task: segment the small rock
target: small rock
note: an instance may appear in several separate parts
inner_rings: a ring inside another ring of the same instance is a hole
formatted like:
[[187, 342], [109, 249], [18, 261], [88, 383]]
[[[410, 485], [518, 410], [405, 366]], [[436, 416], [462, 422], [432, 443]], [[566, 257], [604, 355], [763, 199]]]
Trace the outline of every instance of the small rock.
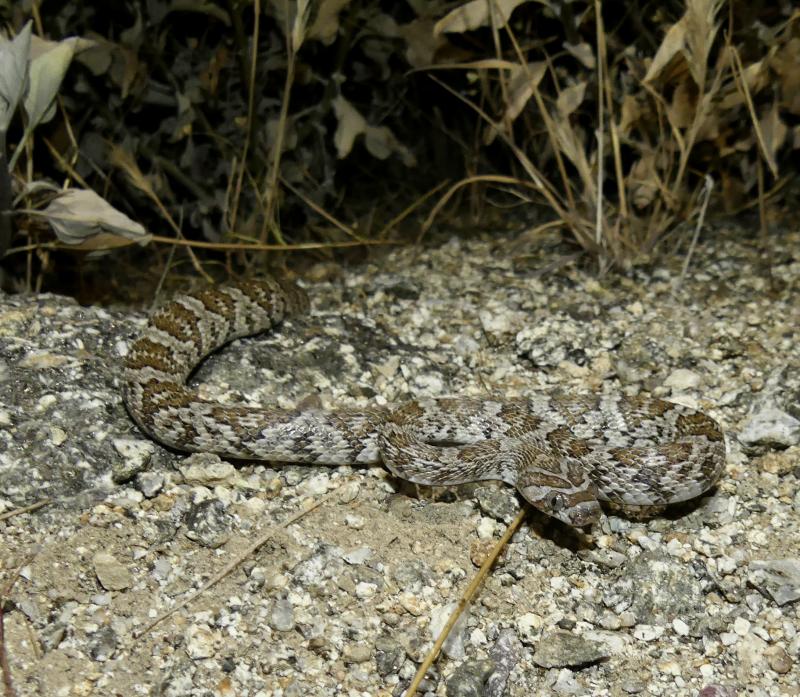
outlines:
[[160, 492], [164, 484], [164, 475], [156, 472], [145, 471], [137, 473], [135, 480], [136, 487], [146, 498], [153, 498]]
[[400, 644], [391, 639], [385, 638], [381, 638], [376, 641], [375, 650], [375, 658], [378, 674], [384, 677], [398, 672], [402, 666], [405, 659], [405, 651]]
[[598, 623], [600, 627], [607, 630], [614, 631], [620, 629], [622, 625], [622, 623], [618, 615], [617, 615], [612, 612], [606, 611], [600, 617]]
[[734, 621], [733, 628], [734, 632], [739, 636], [743, 636], [747, 635], [750, 630], [751, 624], [749, 621], [741, 617], [737, 617]]
[[[443, 653], [452, 659], [458, 659], [463, 658], [465, 654], [464, 641], [464, 634], [469, 613], [465, 611], [460, 616], [451, 630], [442, 647]], [[432, 638], [436, 640], [453, 612], [457, 608], [457, 603], [450, 603], [435, 609], [431, 613], [431, 618], [429, 629]]]
[[678, 618], [673, 620], [672, 625], [673, 631], [679, 636], [688, 636], [690, 631], [689, 626], [682, 620]]
[[787, 413], [773, 406], [766, 406], [760, 410], [750, 415], [739, 434], [738, 439], [743, 445], [751, 447], [760, 446], [766, 448], [778, 447], [783, 448], [800, 444], [800, 421]]
[[425, 606], [418, 597], [411, 593], [405, 592], [400, 594], [399, 600], [401, 607], [413, 616], [419, 616], [425, 611]]
[[800, 559], [794, 558], [766, 560], [751, 561], [749, 568], [748, 582], [766, 597], [770, 597], [779, 605], [783, 605], [800, 600]]
[[374, 597], [377, 590], [377, 585], [373, 583], [365, 582], [360, 582], [356, 584], [355, 591], [355, 596], [361, 599], [366, 599]]
[[160, 581], [164, 581], [167, 580], [172, 570], [172, 564], [169, 559], [160, 557], [161, 558], [156, 559], [153, 565], [152, 573], [155, 578]]
[[525, 613], [516, 620], [517, 627], [523, 638], [538, 631], [543, 625], [543, 618], [533, 613]]
[[489, 657], [493, 664], [493, 670], [485, 682], [482, 697], [503, 697], [506, 693], [507, 683], [512, 670], [522, 657], [523, 647], [514, 630], [510, 628], [501, 629], [496, 642], [489, 652]]
[[456, 668], [448, 679], [446, 685], [446, 697], [483, 697], [485, 684], [494, 668], [492, 661], [485, 659], [467, 661]]
[[700, 375], [688, 369], [676, 369], [665, 379], [664, 386], [671, 388], [675, 391], [684, 391], [698, 387], [701, 381]]
[[46, 653], [58, 647], [65, 637], [66, 631], [66, 626], [63, 622], [57, 621], [45, 626], [43, 630], [39, 632], [39, 638]]
[[67, 432], [63, 429], [56, 426], [50, 426], [50, 438], [53, 444], [56, 446], [62, 445], [67, 440], [68, 436]]
[[557, 631], [543, 635], [537, 645], [533, 660], [538, 665], [545, 668], [582, 667], [608, 658], [609, 654], [605, 646], [597, 642], [585, 640], [581, 637], [567, 632]]
[[366, 546], [364, 547], [360, 547], [349, 551], [344, 554], [342, 558], [350, 565], [362, 565], [372, 556], [373, 550]]
[[315, 497], [323, 495], [328, 492], [331, 486], [331, 479], [329, 473], [320, 473], [304, 480], [300, 486], [300, 490], [303, 495]]
[[93, 562], [94, 570], [97, 577], [102, 586], [107, 590], [113, 590], [117, 591], [125, 589], [131, 585], [132, 579], [131, 575], [128, 569], [113, 556], [106, 552], [99, 552], [94, 555]]
[[222, 461], [218, 455], [209, 453], [196, 453], [186, 458], [180, 467], [181, 473], [188, 484], [212, 487], [219, 485], [233, 485], [237, 478], [236, 468], [230, 463]]
[[477, 527], [476, 531], [479, 539], [482, 540], [492, 539], [494, 537], [497, 527], [497, 523], [494, 519], [487, 517], [482, 517]]
[[284, 632], [292, 630], [294, 626], [294, 621], [293, 608], [290, 602], [286, 599], [280, 599], [275, 602], [269, 618], [269, 624], [274, 630]]
[[215, 653], [214, 645], [215, 643], [215, 636], [211, 629], [204, 625], [193, 624], [189, 627], [186, 633], [186, 638], [185, 649], [188, 656], [194, 660], [198, 660], [212, 657]]
[[474, 494], [475, 499], [483, 513], [488, 516], [506, 523], [510, 523], [518, 512], [520, 506], [519, 499], [512, 492], [513, 490], [506, 487], [484, 485], [476, 488]]
[[700, 691], [698, 697], [736, 697], [740, 694], [738, 688], [715, 684], [714, 684], [703, 687]]
[[345, 663], [362, 663], [370, 660], [372, 652], [370, 646], [360, 643], [355, 645], [351, 644], [346, 645], [343, 652], [343, 659]]
[[786, 674], [790, 672], [793, 666], [793, 660], [786, 651], [780, 646], [772, 646], [765, 651], [766, 658], [771, 669], [777, 673], [782, 674]]
[[117, 644], [116, 634], [111, 627], [106, 626], [89, 635], [88, 650], [90, 656], [93, 660], [101, 662], [109, 660], [114, 654], [116, 650]]
[[643, 682], [635, 679], [625, 681], [621, 684], [621, 688], [625, 693], [630, 694], [639, 694], [645, 692], [647, 685]]
[[647, 642], [652, 641], [662, 636], [665, 630], [663, 626], [658, 626], [641, 624], [636, 627], [633, 633], [636, 639]]
[[219, 499], [208, 499], [192, 506], [186, 516], [186, 537], [206, 547], [217, 548], [226, 542], [229, 538], [233, 522], [231, 516], [227, 513], [223, 504]]
[[155, 451], [155, 445], [150, 441], [140, 439], [118, 438], [112, 441], [113, 447], [122, 457], [121, 461], [112, 463], [112, 480], [116, 483], [124, 483], [129, 481], [135, 476], [147, 468]]

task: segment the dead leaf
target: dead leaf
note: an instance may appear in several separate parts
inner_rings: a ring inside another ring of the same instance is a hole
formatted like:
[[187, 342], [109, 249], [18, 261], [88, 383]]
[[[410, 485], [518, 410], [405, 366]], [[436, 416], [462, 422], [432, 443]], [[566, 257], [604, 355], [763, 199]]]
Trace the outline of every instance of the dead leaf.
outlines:
[[332, 44], [336, 37], [339, 29], [339, 14], [343, 8], [349, 4], [352, 0], [322, 0], [318, 5], [318, 10], [313, 22], [306, 32], [306, 37], [310, 39], [316, 39], [322, 42], [325, 46]]
[[596, 66], [596, 62], [594, 50], [590, 44], [586, 42], [582, 42], [574, 45], [564, 41], [562, 45], [570, 54], [578, 60], [588, 69], [593, 71]]
[[636, 96], [628, 94], [624, 96], [621, 109], [619, 129], [621, 135], [628, 135], [632, 130], [634, 125], [637, 124], [643, 113], [642, 106]]
[[85, 248], [98, 249], [97, 242], [89, 240], [103, 234], [103, 248], [107, 247], [112, 238], [117, 240], [113, 247], [132, 243], [147, 244], [151, 238], [142, 225], [134, 221], [113, 207], [92, 190], [69, 189], [55, 199], [39, 214], [46, 218], [60, 240], [66, 244]]
[[672, 99], [667, 109], [667, 113], [670, 123], [677, 128], [688, 128], [692, 123], [695, 116], [697, 105], [696, 99], [697, 91], [694, 81], [689, 78], [688, 74], [684, 74], [684, 76], [678, 83], [672, 96]]
[[449, 12], [434, 25], [434, 35], [438, 36], [443, 33], [460, 33], [473, 30], [483, 26], [490, 26], [493, 22], [496, 27], [500, 28], [506, 25], [512, 13], [516, 7], [522, 4], [533, 1], [549, 4], [543, 0], [472, 0]]
[[656, 158], [654, 153], [648, 152], [634, 163], [626, 179], [630, 192], [630, 199], [635, 207], [640, 210], [645, 208], [653, 202], [659, 190], [659, 182], [655, 164]]
[[28, 71], [29, 80], [23, 103], [29, 119], [28, 129], [31, 130], [40, 124], [49, 121], [55, 113], [55, 99], [64, 76], [75, 53], [95, 45], [91, 41], [75, 37], [71, 37], [58, 42], [47, 41], [32, 35], [30, 51], [31, 59]]
[[365, 138], [365, 145], [370, 154], [379, 159], [385, 159], [392, 154], [399, 155], [403, 163], [408, 167], [412, 167], [417, 164], [412, 152], [399, 142], [389, 128], [384, 126], [371, 126], [361, 114], [340, 94], [333, 102], [334, 111], [338, 120], [338, 124], [334, 139], [338, 158], [342, 159], [349, 154], [357, 137], [363, 134]]
[[334, 142], [337, 152], [337, 158], [342, 159], [348, 155], [352, 149], [356, 137], [365, 132], [367, 123], [363, 116], [343, 97], [339, 95], [333, 101], [333, 107], [338, 123], [334, 138]]
[[405, 41], [407, 45], [405, 55], [408, 62], [413, 68], [418, 69], [433, 63], [437, 50], [447, 43], [443, 37], [434, 34], [434, 21], [425, 19], [417, 19], [405, 25], [398, 27], [398, 33]]
[[686, 28], [684, 54], [687, 65], [696, 85], [703, 90], [705, 85], [710, 53], [719, 27], [715, 21], [722, 4], [722, 0], [687, 0], [686, 4], [687, 8], [684, 16]]
[[761, 132], [764, 148], [766, 151], [764, 155], [772, 172], [777, 174], [778, 170], [776, 155], [785, 142], [789, 132], [787, 125], [780, 119], [779, 107], [777, 101], [774, 101], [770, 109], [759, 121], [758, 125]]
[[782, 107], [794, 115], [800, 115], [800, 71], [798, 67], [800, 63], [800, 38], [794, 36], [783, 46], [779, 48], [769, 62], [779, 77]]
[[27, 63], [30, 49], [31, 31], [31, 22], [29, 21], [12, 41], [0, 36], [0, 132], [6, 132], [27, 83]]
[[685, 44], [686, 26], [687, 21], [685, 15], [681, 19], [670, 27], [655, 54], [644, 78], [644, 82], [651, 82], [661, 75], [667, 66], [678, 53], [683, 49]]
[[561, 118], [567, 118], [578, 108], [583, 101], [587, 85], [586, 81], [582, 81], [568, 87], [560, 92], [556, 100], [557, 109]]
[[[492, 59], [484, 61], [476, 61], [472, 64], [482, 63], [487, 65], [484, 67], [502, 67], [511, 69], [508, 88], [508, 102], [506, 110], [499, 124], [503, 125], [512, 123], [522, 111], [538, 87], [547, 69], [547, 63], [543, 61], [534, 62], [526, 65], [510, 64], [506, 61], [502, 61], [502, 65], [493, 65], [499, 61]], [[483, 139], [485, 144], [491, 144], [498, 133], [495, 126], [490, 125], [485, 131]]]

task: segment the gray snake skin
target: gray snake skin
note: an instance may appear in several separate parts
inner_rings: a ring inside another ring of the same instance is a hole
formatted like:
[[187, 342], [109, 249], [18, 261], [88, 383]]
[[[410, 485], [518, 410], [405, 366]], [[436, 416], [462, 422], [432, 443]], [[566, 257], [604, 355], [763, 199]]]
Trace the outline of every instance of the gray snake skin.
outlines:
[[724, 470], [726, 449], [720, 425], [704, 413], [658, 399], [615, 395], [569, 396], [540, 393], [525, 399], [444, 399], [411, 401], [395, 407], [328, 410], [293, 410], [225, 404], [204, 400], [184, 382], [203, 357], [231, 340], [271, 329], [287, 315], [307, 312], [309, 305], [305, 292], [287, 281], [268, 279], [209, 289], [177, 297], [155, 312], [125, 358], [123, 395], [128, 411], [142, 430], [161, 443], [183, 451], [208, 451], [235, 458], [326, 465], [382, 463], [397, 477], [425, 485], [451, 485], [494, 478], [515, 485], [524, 498], [542, 511], [570, 525], [583, 527], [599, 520], [601, 500], [627, 506], [662, 505], [692, 499], [715, 485]]

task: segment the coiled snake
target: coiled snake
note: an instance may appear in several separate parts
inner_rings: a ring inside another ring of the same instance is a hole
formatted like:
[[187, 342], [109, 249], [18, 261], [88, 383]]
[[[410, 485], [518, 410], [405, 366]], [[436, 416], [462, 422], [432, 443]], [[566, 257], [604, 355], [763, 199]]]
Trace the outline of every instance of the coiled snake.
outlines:
[[286, 315], [307, 312], [309, 305], [305, 292], [287, 281], [270, 279], [214, 288], [179, 296], [156, 311], [131, 347], [124, 363], [124, 401], [132, 417], [145, 433], [164, 444], [183, 451], [207, 451], [237, 458], [325, 465], [383, 463], [395, 476], [424, 485], [451, 485], [494, 478], [514, 485], [533, 506], [572, 526], [585, 526], [599, 519], [601, 499], [627, 506], [661, 505], [692, 499], [713, 486], [721, 475], [725, 464], [725, 441], [719, 425], [704, 413], [658, 399], [612, 395], [576, 396], [537, 394], [525, 399], [445, 399], [412, 401], [396, 407], [328, 410], [293, 410], [225, 404], [204, 400], [184, 382], [204, 356], [233, 339], [265, 331], [280, 323]]

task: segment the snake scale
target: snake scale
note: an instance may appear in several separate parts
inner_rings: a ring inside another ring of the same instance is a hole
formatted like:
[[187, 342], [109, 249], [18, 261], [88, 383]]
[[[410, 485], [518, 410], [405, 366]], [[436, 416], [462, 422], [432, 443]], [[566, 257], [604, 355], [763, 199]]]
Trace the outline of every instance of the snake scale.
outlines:
[[615, 395], [567, 396], [541, 393], [522, 399], [456, 398], [409, 401], [398, 406], [338, 410], [308, 409], [296, 410], [224, 404], [203, 399], [185, 381], [203, 357], [233, 339], [262, 332], [278, 325], [286, 315], [305, 313], [310, 306], [305, 292], [283, 279], [265, 279], [206, 289], [179, 296], [156, 311], [131, 347], [124, 361], [123, 395], [127, 409], [141, 429], [159, 442], [182, 451], [206, 451], [243, 459], [330, 465], [383, 463], [395, 476], [424, 485], [451, 485], [494, 478], [515, 485], [524, 498], [544, 512], [574, 527], [597, 522], [603, 500], [626, 506], [664, 505], [694, 498], [713, 486], [723, 473], [726, 452], [720, 425], [704, 413], [658, 399]]

